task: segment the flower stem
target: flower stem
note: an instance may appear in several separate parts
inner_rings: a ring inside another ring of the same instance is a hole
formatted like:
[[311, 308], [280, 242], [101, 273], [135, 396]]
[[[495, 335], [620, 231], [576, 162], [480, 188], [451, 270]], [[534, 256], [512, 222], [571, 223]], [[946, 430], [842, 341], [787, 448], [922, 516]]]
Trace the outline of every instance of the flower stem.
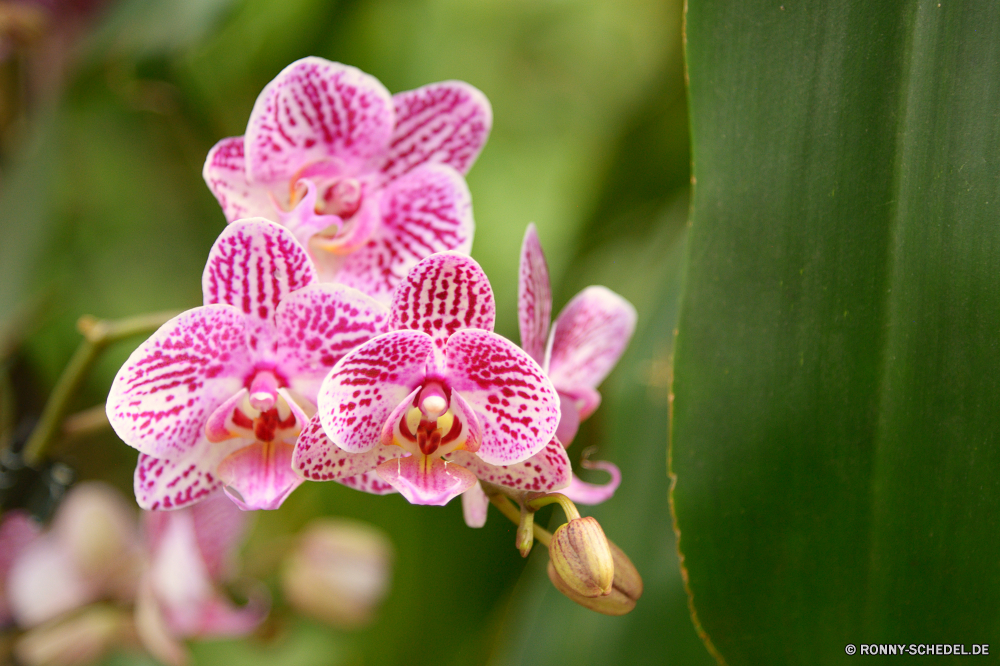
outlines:
[[[520, 511], [510, 499], [504, 495], [500, 494], [488, 494], [490, 501], [509, 519], [516, 525], [520, 525], [521, 521]], [[533, 525], [533, 538], [548, 548], [552, 534], [537, 524], [537, 523]]]
[[580, 514], [575, 505], [568, 497], [559, 493], [552, 493], [531, 498], [525, 503], [528, 508], [533, 511], [537, 510], [549, 504], [558, 503], [565, 514], [567, 521], [575, 520], [580, 518]]
[[178, 313], [174, 312], [161, 312], [114, 320], [101, 320], [88, 316], [81, 317], [76, 325], [84, 337], [53, 389], [36, 426], [25, 445], [23, 459], [28, 466], [37, 466], [44, 458], [48, 448], [61, 432], [61, 426], [71, 399], [76, 395], [83, 380], [106, 347], [131, 336], [152, 333]]

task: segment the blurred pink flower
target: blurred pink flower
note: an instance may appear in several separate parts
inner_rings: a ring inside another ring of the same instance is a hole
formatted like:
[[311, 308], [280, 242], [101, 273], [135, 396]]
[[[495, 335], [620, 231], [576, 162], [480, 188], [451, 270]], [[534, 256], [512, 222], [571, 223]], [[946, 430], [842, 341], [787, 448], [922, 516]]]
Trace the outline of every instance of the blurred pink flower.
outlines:
[[[518, 293], [519, 330], [523, 349], [544, 368], [558, 393], [561, 407], [561, 416], [556, 435], [566, 447], [572, 443], [580, 423], [596, 410], [601, 400], [597, 387], [614, 367], [626, 348], [635, 328], [636, 314], [634, 307], [622, 297], [602, 286], [589, 286], [571, 299], [550, 328], [552, 306], [551, 287], [545, 258], [534, 225], [530, 224], [526, 230], [521, 251]], [[585, 467], [603, 469], [611, 475], [611, 481], [602, 487], [589, 484], [575, 478], [562, 492], [574, 501], [584, 504], [600, 503], [611, 497], [619, 485], [621, 477], [618, 468], [610, 462], [586, 462]]]
[[378, 80], [350, 66], [310, 56], [291, 64], [263, 89], [252, 111], [245, 136], [222, 139], [209, 153], [203, 171], [205, 181], [218, 199], [229, 221], [257, 215], [283, 223], [309, 249], [322, 278], [355, 287], [386, 303], [411, 266], [436, 251], [454, 250], [469, 253], [474, 230], [470, 196], [463, 175], [469, 170], [488, 137], [493, 115], [488, 101], [480, 91], [463, 82], [445, 81], [391, 96]]
[[358, 489], [380, 494], [397, 490], [411, 503], [443, 505], [459, 494], [476, 488], [477, 478], [523, 490], [550, 491], [569, 483], [569, 459], [553, 437], [559, 418], [558, 396], [539, 365], [517, 346], [492, 332], [495, 317], [493, 294], [487, 278], [474, 259], [448, 251], [428, 257], [411, 269], [394, 295], [388, 327], [392, 331], [371, 340], [343, 357], [322, 384], [317, 412], [296, 443], [293, 466], [311, 480], [335, 480]]
[[295, 439], [311, 415], [322, 378], [346, 352], [382, 332], [387, 309], [360, 292], [341, 285], [319, 284], [305, 251], [287, 230], [262, 218], [238, 221], [225, 229], [213, 246], [203, 276], [204, 306], [188, 310], [164, 325], [132, 354], [112, 383], [106, 413], [119, 437], [141, 452], [135, 475], [135, 496], [142, 509], [175, 509], [199, 501], [221, 486], [242, 509], [275, 509], [301, 481], [290, 466]]

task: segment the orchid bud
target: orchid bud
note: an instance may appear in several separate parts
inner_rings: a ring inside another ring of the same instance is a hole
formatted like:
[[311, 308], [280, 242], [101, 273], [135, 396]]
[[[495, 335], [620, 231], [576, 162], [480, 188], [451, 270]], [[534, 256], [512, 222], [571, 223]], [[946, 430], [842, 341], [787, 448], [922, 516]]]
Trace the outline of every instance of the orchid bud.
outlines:
[[95, 605], [64, 620], [59, 620], [40, 626], [25, 633], [14, 646], [14, 653], [18, 661], [26, 666], [81, 666], [98, 660], [112, 647], [126, 638], [130, 630], [130, 618], [126, 612], [117, 608], [100, 605]]
[[283, 589], [288, 602], [299, 612], [338, 627], [348, 629], [361, 627], [373, 619], [374, 609], [387, 592], [391, 575], [393, 548], [388, 538], [381, 530], [367, 524], [344, 520], [319, 519], [313, 522], [300, 535], [298, 544], [286, 559], [283, 574]]
[[614, 563], [607, 539], [597, 520], [592, 517], [574, 518], [555, 530], [549, 547], [551, 562], [559, 576], [571, 590], [584, 597], [596, 597], [610, 594], [614, 576]]
[[635, 608], [636, 602], [643, 592], [643, 582], [635, 567], [625, 553], [613, 543], [608, 541], [614, 564], [614, 574], [611, 592], [607, 596], [589, 597], [582, 596], [572, 589], [560, 576], [550, 560], [548, 566], [548, 575], [554, 586], [562, 593], [575, 602], [591, 610], [608, 615], [625, 615]]

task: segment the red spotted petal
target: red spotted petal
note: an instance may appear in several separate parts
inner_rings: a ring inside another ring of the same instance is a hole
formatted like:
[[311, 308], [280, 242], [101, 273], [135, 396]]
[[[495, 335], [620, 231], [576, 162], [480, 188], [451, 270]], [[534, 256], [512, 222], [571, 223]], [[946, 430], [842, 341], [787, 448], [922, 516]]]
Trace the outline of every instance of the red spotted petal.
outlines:
[[463, 519], [470, 528], [480, 528], [484, 526], [488, 515], [489, 500], [482, 488], [481, 484], [478, 481], [462, 494]]
[[218, 464], [217, 475], [222, 482], [225, 493], [242, 510], [273, 510], [279, 508], [291, 492], [304, 481], [292, 469], [293, 444], [281, 441], [263, 442], [258, 441], [233, 452]]
[[551, 492], [558, 491], [569, 486], [572, 478], [571, 464], [563, 446], [553, 438], [541, 451], [524, 461], [507, 465], [492, 465], [485, 462], [477, 455], [464, 451], [458, 451], [448, 454], [445, 458], [455, 462], [470, 470], [481, 480], [518, 490], [542, 492]]
[[[202, 279], [205, 304], [223, 303], [237, 307], [250, 320], [269, 329], [273, 322], [277, 306], [287, 295], [316, 281], [315, 271], [307, 253], [288, 230], [264, 219], [256, 218], [236, 222], [228, 226], [217, 239], [209, 255]], [[257, 347], [251, 334], [250, 344], [252, 348]]]
[[207, 419], [217, 407], [240, 389], [252, 365], [246, 347], [246, 323], [240, 312], [228, 305], [211, 305], [190, 310], [169, 321], [132, 353], [113, 382], [107, 402], [108, 417], [117, 434], [128, 444], [147, 454], [158, 457], [175, 457], [186, 454], [201, 436]]
[[494, 297], [489, 282], [481, 268], [471, 257], [453, 252], [444, 252], [427, 257], [411, 269], [393, 297], [389, 325], [390, 329], [409, 329], [421, 331], [432, 337], [438, 349], [443, 349], [449, 337], [456, 332], [465, 329], [493, 330], [495, 315]]
[[244, 155], [244, 136], [226, 138], [220, 141], [210, 150], [203, 168], [203, 177], [210, 190], [215, 196], [229, 222], [251, 217], [263, 217], [274, 219], [276, 211], [266, 186], [248, 183]]
[[451, 250], [465, 254], [471, 250], [474, 228], [470, 193], [463, 177], [451, 167], [440, 165], [429, 165], [415, 170], [390, 183], [382, 193], [380, 206], [381, 222], [363, 247], [345, 257], [336, 274], [337, 281], [350, 285], [386, 303], [392, 298], [393, 291], [406, 277], [408, 272], [421, 260], [435, 253]]
[[522, 347], [538, 364], [543, 364], [546, 344], [551, 318], [552, 299], [550, 281], [545, 257], [540, 244], [534, 224], [529, 224], [522, 242], [519, 273], [518, 300], [519, 329]]
[[476, 476], [466, 468], [452, 462], [447, 462], [438, 457], [412, 456], [405, 458], [398, 458], [381, 463], [376, 469], [379, 476], [394, 487], [412, 504], [432, 505], [443, 506], [456, 496], [463, 493], [476, 483]]
[[489, 102], [483, 93], [467, 83], [456, 81], [444, 81], [394, 95], [396, 125], [392, 136], [388, 157], [382, 168], [388, 178], [396, 178], [422, 164], [431, 163], [447, 164], [463, 174], [468, 172], [488, 138], [492, 123], [492, 110]]
[[203, 437], [185, 454], [173, 459], [158, 459], [145, 454], [140, 454], [134, 477], [135, 498], [141, 508], [152, 511], [177, 509], [202, 501], [222, 486], [216, 472], [219, 463], [232, 452], [246, 445], [246, 440], [233, 439], [222, 442], [210, 442]]
[[627, 346], [635, 327], [636, 315], [634, 307], [622, 297], [601, 286], [591, 286], [582, 291], [570, 301], [560, 314], [554, 328], [549, 374], [555, 386], [569, 394], [581, 387], [594, 389], [599, 385], [615, 365]]
[[453, 390], [459, 392], [475, 411], [483, 428], [483, 439], [477, 455], [491, 465], [502, 465], [524, 461], [545, 447], [555, 432], [560, 418], [559, 397], [540, 366], [526, 353], [511, 342], [492, 332], [477, 330], [462, 330], [451, 337], [445, 350], [447, 378]]
[[311, 285], [286, 297], [277, 308], [276, 325], [278, 333], [279, 366], [287, 377], [293, 390], [315, 402], [322, 381], [332, 368], [345, 354], [383, 332], [388, 318], [388, 308], [356, 290], [340, 285], [323, 283]]
[[264, 88], [254, 106], [247, 128], [246, 142], [248, 175], [252, 182], [267, 182], [288, 178], [310, 163], [333, 157], [346, 175], [354, 175], [378, 166], [374, 163], [386, 152], [394, 123], [394, 114], [391, 96], [379, 81], [355, 68], [316, 57], [307, 57], [291, 64]]
[[391, 413], [424, 380], [433, 342], [428, 336], [414, 331], [394, 331], [375, 338], [356, 349], [340, 360], [322, 384], [318, 398], [318, 411], [325, 432], [338, 447], [350, 453], [358, 453], [372, 449], [380, 442], [382, 430]]
[[384, 446], [380, 444], [367, 451], [359, 453], [349, 453], [341, 449], [331, 442], [323, 430], [318, 414], [310, 421], [297, 440], [292, 461], [293, 468], [305, 478], [315, 481], [337, 481], [354, 488], [377, 494], [383, 494], [396, 491], [376, 476], [374, 470], [377, 465], [387, 460], [406, 455], [405, 451], [397, 446]]

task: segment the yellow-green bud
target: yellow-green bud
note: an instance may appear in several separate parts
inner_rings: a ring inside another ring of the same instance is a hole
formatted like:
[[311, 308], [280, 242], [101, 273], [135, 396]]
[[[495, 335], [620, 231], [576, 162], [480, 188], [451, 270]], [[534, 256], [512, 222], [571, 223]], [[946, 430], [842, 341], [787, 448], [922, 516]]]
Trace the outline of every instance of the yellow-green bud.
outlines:
[[571, 520], [554, 531], [549, 548], [551, 562], [559, 576], [571, 590], [584, 597], [595, 597], [610, 594], [614, 577], [614, 564], [612, 554], [606, 537], [598, 522], [593, 517], [585, 517]]
[[614, 577], [611, 592], [607, 596], [588, 597], [578, 594], [560, 577], [550, 560], [548, 567], [548, 574], [554, 586], [562, 593], [575, 602], [594, 611], [609, 615], [625, 615], [635, 608], [636, 602], [643, 592], [643, 582], [635, 567], [625, 553], [612, 542], [608, 541], [614, 563]]

